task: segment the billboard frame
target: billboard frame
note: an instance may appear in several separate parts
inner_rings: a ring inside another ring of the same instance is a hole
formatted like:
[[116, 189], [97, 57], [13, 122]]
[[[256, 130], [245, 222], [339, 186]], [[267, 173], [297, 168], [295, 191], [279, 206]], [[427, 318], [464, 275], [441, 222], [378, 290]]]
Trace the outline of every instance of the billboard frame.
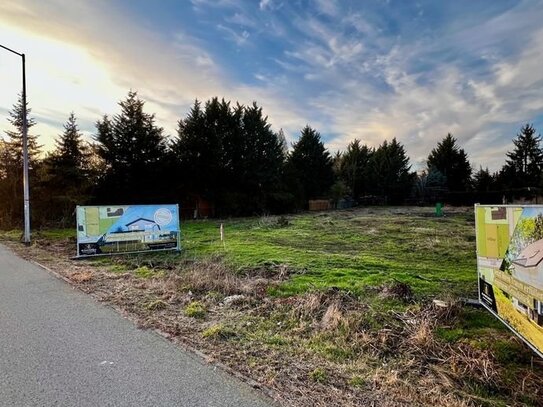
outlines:
[[[136, 254], [157, 252], [172, 251], [181, 252], [181, 236], [182, 238], [180, 218], [179, 205], [180, 204], [112, 204], [110, 205], [76, 205], [75, 212], [76, 210], [76, 256], [72, 257], [75, 259], [81, 259], [97, 257], [131, 254]], [[78, 208], [86, 208], [93, 207], [97, 208], [104, 207], [130, 207], [133, 206], [154, 206], [158, 207], [165, 206], [176, 206], [178, 229], [176, 235], [176, 246], [170, 248], [128, 251], [123, 251], [108, 253], [86, 254], [80, 254], [80, 244], [78, 234]]]
[[479, 242], [477, 224], [477, 208], [484, 208], [539, 208], [543, 209], [543, 205], [527, 204], [528, 205], [514, 204], [480, 204], [476, 203], [474, 206], [474, 211], [476, 254], [477, 268], [478, 301], [483, 307], [499, 320], [514, 334], [521, 340], [538, 356], [543, 359], [543, 351], [540, 350], [519, 332], [508, 322], [502, 318], [499, 314], [490, 308], [481, 298], [481, 275], [479, 269]]

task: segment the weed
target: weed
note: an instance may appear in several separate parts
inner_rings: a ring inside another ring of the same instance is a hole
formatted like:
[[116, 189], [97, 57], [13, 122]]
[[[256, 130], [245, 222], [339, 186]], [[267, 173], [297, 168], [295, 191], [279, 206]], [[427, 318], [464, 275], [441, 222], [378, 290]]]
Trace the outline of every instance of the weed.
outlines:
[[151, 278], [156, 276], [156, 271], [146, 266], [142, 266], [135, 269], [134, 272], [137, 277], [146, 279]]
[[227, 327], [222, 324], [215, 324], [206, 329], [202, 333], [202, 337], [209, 339], [221, 339], [225, 340], [230, 338], [236, 336], [236, 332], [232, 329]]
[[158, 299], [157, 300], [151, 301], [146, 304], [145, 305], [144, 307], [148, 310], [158, 310], [165, 309], [168, 305], [165, 301]]
[[355, 375], [350, 378], [348, 383], [351, 385], [351, 386], [360, 388], [365, 386], [366, 384], [366, 380], [361, 376]]
[[325, 383], [327, 379], [327, 375], [326, 371], [322, 368], [318, 367], [309, 373], [309, 378], [314, 382], [321, 383]]
[[184, 314], [187, 316], [194, 318], [204, 318], [206, 314], [207, 311], [205, 305], [198, 301], [193, 301], [187, 305], [184, 309]]

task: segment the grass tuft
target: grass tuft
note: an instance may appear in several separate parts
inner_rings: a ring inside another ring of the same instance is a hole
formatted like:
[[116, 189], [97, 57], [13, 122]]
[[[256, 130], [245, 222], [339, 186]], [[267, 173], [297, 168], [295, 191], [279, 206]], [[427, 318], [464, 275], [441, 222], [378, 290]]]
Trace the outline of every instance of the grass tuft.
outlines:
[[202, 303], [198, 301], [193, 301], [187, 305], [184, 309], [184, 314], [187, 316], [194, 318], [200, 318], [200, 319], [205, 317], [207, 311], [205, 305]]
[[318, 367], [309, 373], [309, 377], [313, 382], [320, 383], [325, 383], [327, 380], [328, 376], [326, 372], [323, 368]]

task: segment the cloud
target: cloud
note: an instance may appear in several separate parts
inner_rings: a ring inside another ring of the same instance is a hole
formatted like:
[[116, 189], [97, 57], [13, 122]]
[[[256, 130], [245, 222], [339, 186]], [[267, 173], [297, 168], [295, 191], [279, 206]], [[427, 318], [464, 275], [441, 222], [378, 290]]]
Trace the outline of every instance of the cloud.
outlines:
[[[133, 16], [118, 12], [106, 2], [92, 3], [74, 1], [61, 8], [39, 3], [27, 3], [26, 8], [19, 3], [9, 1], [1, 5], [0, 30], [2, 41], [26, 52], [28, 56], [29, 99], [35, 118], [57, 122], [57, 131], [52, 132], [51, 127], [40, 124], [35, 127], [37, 133], [43, 135], [40, 141], [49, 149], [53, 144], [53, 138], [59, 133], [69, 113], [74, 110], [82, 123], [93, 124], [102, 114], [118, 112], [117, 101], [125, 97], [129, 89], [137, 90], [142, 98], [147, 101], [146, 110], [156, 112], [158, 124], [164, 127], [168, 134], [174, 134], [177, 121], [184, 116], [195, 99], [205, 100], [216, 95], [248, 104], [256, 99], [273, 121], [287, 127], [297, 122], [302, 113], [280, 97], [279, 92], [265, 86], [256, 87], [232, 81], [226, 73], [218, 68], [213, 58], [195, 38], [180, 30], [171, 34], [167, 40], [137, 23]], [[15, 101], [20, 88], [16, 80], [9, 80], [3, 87], [0, 105], [9, 108]], [[16, 62], [0, 69], [1, 77], [17, 78], [20, 74], [20, 66]], [[245, 43], [249, 37], [248, 31], [243, 31], [235, 37], [239, 44]], [[80, 126], [86, 133], [93, 133], [95, 128]], [[8, 128], [8, 123], [0, 123], [0, 130]]]
[[259, 6], [260, 10], [264, 10], [263, 11], [269, 8], [271, 8], [272, 4], [272, 0], [260, 0]]
[[242, 46], [248, 43], [248, 40], [250, 36], [249, 32], [245, 30], [243, 30], [239, 33], [235, 30], [220, 24], [219, 23], [218, 28], [226, 33], [228, 38], [229, 38], [235, 42], [237, 46]]
[[[493, 170], [499, 168], [518, 128], [526, 121], [533, 121], [543, 114], [542, 84], [543, 30], [539, 27], [543, 6], [526, 1], [516, 3], [513, 7], [493, 3], [472, 13], [471, 9], [452, 5], [442, 19], [429, 5], [390, 7], [385, 4], [360, 4], [313, 0], [305, 3], [265, 0], [255, 3], [239, 0], [191, 0], [188, 6], [190, 24], [177, 24], [164, 29], [136, 12], [137, 7], [121, 8], [109, 2], [5, 0], [0, 4], [0, 36], [2, 42], [25, 51], [29, 57], [29, 98], [37, 118], [47, 122], [49, 127], [35, 127], [50, 139], [59, 132], [71, 109], [80, 117], [82, 130], [92, 134], [94, 122], [103, 114], [118, 112], [117, 101], [125, 96], [128, 89], [136, 89], [147, 102], [146, 110], [157, 113], [157, 122], [170, 134], [174, 134], [177, 120], [185, 115], [195, 98], [203, 100], [216, 96], [246, 104], [258, 101], [277, 131], [282, 126], [291, 142], [307, 122], [319, 130], [331, 150], [343, 149], [355, 137], [374, 147], [393, 137], [404, 143], [416, 169], [422, 167], [431, 148], [449, 132], [453, 133], [475, 164], [483, 163]], [[17, 78], [21, 75], [18, 61], [2, 54], [0, 58], [1, 108], [11, 107], [21, 87], [17, 79], [3, 82], [1, 78]], [[58, 130], [52, 133], [53, 123], [58, 123]]]

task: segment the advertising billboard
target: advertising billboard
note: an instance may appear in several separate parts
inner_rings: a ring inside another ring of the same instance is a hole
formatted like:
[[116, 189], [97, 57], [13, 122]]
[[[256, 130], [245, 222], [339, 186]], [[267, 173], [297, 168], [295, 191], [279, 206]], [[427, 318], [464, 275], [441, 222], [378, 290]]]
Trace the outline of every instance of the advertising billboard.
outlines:
[[77, 235], [77, 257], [112, 254], [164, 250], [180, 250], [180, 236], [179, 209], [178, 205], [112, 205], [110, 206], [77, 206], [76, 211]]
[[543, 205], [536, 206], [508, 205], [475, 205], [476, 238], [477, 250], [477, 265], [479, 281], [479, 300], [486, 308], [499, 318], [543, 358]]

